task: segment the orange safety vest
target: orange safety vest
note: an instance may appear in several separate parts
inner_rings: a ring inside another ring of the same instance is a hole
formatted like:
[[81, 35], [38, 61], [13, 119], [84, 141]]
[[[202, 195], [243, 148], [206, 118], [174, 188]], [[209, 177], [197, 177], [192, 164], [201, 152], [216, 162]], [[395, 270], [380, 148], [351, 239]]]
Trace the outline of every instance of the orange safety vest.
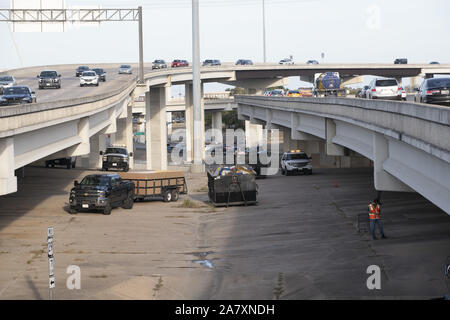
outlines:
[[379, 219], [380, 219], [380, 206], [378, 204], [370, 203], [369, 206], [369, 216], [370, 220]]

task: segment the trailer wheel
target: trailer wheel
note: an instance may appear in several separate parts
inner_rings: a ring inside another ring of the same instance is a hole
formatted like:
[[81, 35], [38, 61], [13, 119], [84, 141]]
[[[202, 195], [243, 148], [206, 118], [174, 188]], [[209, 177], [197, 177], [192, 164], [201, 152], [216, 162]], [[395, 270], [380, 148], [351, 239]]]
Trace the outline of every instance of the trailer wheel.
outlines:
[[163, 201], [165, 202], [169, 202], [172, 201], [172, 195], [171, 190], [166, 190], [164, 193], [163, 197]]
[[172, 200], [170, 200], [175, 202], [178, 201], [179, 197], [179, 193], [178, 190], [174, 189], [174, 191], [173, 189], [171, 193], [172, 195]]

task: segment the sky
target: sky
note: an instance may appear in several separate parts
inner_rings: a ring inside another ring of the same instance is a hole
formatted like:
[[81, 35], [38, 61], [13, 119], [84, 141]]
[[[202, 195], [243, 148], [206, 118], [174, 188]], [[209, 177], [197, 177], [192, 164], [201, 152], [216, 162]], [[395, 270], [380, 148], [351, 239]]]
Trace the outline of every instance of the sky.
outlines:
[[[393, 63], [395, 58], [408, 58], [408, 63], [427, 63], [431, 61], [450, 64], [450, 20], [448, 16], [450, 1], [446, 0], [346, 0], [265, 0], [267, 62], [276, 62], [291, 55], [296, 62], [303, 63], [310, 59], [328, 63]], [[39, 65], [75, 63], [138, 62], [138, 22], [109, 22], [94, 26], [67, 26], [68, 31], [59, 33], [11, 33], [11, 26], [3, 22], [0, 26], [0, 70]], [[251, 59], [255, 62], [263, 62], [263, 33], [262, 0], [200, 0], [200, 48], [201, 60], [210, 58], [233, 62], [240, 58]], [[158, 57], [170, 61], [176, 58], [192, 60], [191, 0], [83, 0], [66, 0], [66, 8], [98, 5], [104, 8], [132, 8], [141, 5], [143, 9], [144, 29], [144, 60], [149, 63]], [[10, 8], [10, 0], [0, 0], [0, 8]], [[322, 51], [326, 56], [321, 59]], [[289, 82], [295, 84], [300, 81]]]

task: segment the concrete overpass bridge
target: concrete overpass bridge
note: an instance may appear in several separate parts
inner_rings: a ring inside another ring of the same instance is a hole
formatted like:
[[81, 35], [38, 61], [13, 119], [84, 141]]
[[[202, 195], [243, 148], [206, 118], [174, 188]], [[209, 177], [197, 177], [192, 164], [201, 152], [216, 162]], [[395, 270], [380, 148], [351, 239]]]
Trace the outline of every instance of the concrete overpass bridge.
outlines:
[[[146, 134], [147, 169], [167, 169], [167, 140], [165, 114], [172, 107], [166, 103], [167, 89], [176, 84], [185, 84], [186, 153], [188, 162], [192, 160], [193, 133], [192, 71], [191, 67], [167, 69], [152, 71], [146, 66], [145, 83], [137, 84], [135, 79], [109, 87], [109, 91], [99, 94], [84, 96], [74, 96], [75, 82], [53, 93], [51, 100], [35, 104], [0, 108], [0, 190], [0, 194], [14, 192], [17, 188], [14, 170], [40, 159], [67, 156], [88, 155], [82, 158], [83, 166], [98, 167], [101, 160], [98, 154], [99, 150], [104, 150], [106, 141], [105, 135], [110, 134], [113, 142], [125, 144], [129, 150], [133, 150], [132, 125], [132, 113], [136, 96], [145, 95]], [[230, 64], [219, 66], [201, 68], [201, 82], [217, 82], [244, 87], [249, 94], [263, 93], [264, 88], [284, 84], [287, 76], [309, 76], [315, 73], [325, 71], [338, 71], [343, 75], [351, 77], [365, 74], [402, 77], [450, 73], [450, 65], [396, 65], [362, 64], [293, 65], [287, 66], [264, 64], [258, 64], [251, 66], [237, 66]], [[220, 111], [212, 124], [216, 126], [221, 125]], [[35, 77], [37, 67], [34, 67], [28, 76], [29, 81]], [[256, 126], [248, 121], [245, 126], [250, 132]], [[204, 136], [194, 138], [204, 144]], [[204, 98], [201, 104], [202, 111], [206, 110]], [[21, 69], [18, 74], [27, 74], [27, 69]], [[58, 69], [59, 67], [46, 66], [45, 69]], [[201, 121], [204, 126], [204, 111]], [[132, 156], [130, 166], [134, 167]], [[360, 101], [354, 103], [372, 103]]]
[[256, 127], [277, 128], [285, 132], [283, 144], [288, 148], [300, 148], [311, 154], [324, 153], [345, 158], [352, 150], [373, 161], [375, 189], [381, 191], [416, 191], [450, 215], [450, 108], [403, 102], [381, 101], [358, 99], [334, 98], [294, 98], [254, 96], [236, 96], [235, 100], [238, 105], [239, 119], [248, 120]]

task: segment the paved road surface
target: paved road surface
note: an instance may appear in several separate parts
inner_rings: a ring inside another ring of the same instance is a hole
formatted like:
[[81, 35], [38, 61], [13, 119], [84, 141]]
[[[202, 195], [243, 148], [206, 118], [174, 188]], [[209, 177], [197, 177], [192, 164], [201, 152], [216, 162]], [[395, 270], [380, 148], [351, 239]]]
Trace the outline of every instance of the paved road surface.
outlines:
[[[26, 168], [26, 177], [19, 180], [19, 192], [0, 197], [0, 299], [48, 299], [48, 265], [46, 253], [46, 231], [48, 226], [55, 227], [55, 249], [56, 299], [309, 299], [335, 299], [350, 298], [361, 299], [400, 298], [425, 299], [443, 296], [446, 292], [442, 265], [450, 252], [450, 217], [416, 194], [386, 193], [383, 197], [383, 212], [385, 231], [390, 239], [371, 241], [367, 233], [358, 233], [354, 225], [357, 214], [365, 212], [368, 201], [374, 197], [371, 169], [317, 169], [312, 176], [277, 176], [259, 180], [259, 205], [247, 207], [213, 208], [202, 202], [207, 199], [205, 175], [187, 175], [190, 196], [198, 207], [186, 208], [177, 203], [150, 202], [136, 203], [133, 210], [114, 209], [110, 216], [93, 213], [68, 214], [64, 209], [73, 180], [82, 178], [88, 172], [80, 170]], [[369, 291], [366, 286], [366, 268], [373, 264], [382, 267], [381, 290]], [[66, 290], [66, 267], [73, 264], [81, 267], [81, 290]]]

